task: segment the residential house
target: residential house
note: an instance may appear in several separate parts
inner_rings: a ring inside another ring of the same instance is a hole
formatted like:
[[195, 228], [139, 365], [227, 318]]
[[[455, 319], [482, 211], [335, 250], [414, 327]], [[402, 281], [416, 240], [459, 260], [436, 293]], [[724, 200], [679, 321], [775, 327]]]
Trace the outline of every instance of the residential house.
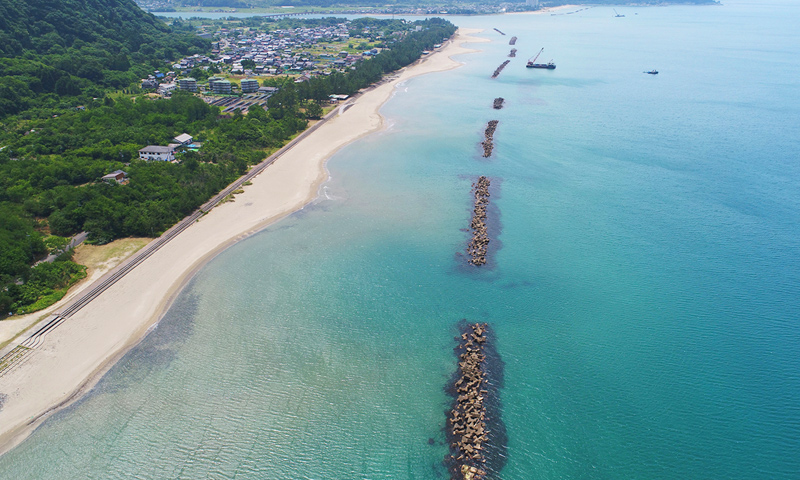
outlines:
[[149, 78], [147, 79], [143, 79], [141, 83], [141, 88], [144, 89], [157, 89], [159, 85], [156, 79], [154, 78]]
[[117, 170], [102, 177], [101, 180], [106, 182], [111, 183], [115, 182], [119, 184], [126, 183], [128, 178], [127, 173], [121, 170]]

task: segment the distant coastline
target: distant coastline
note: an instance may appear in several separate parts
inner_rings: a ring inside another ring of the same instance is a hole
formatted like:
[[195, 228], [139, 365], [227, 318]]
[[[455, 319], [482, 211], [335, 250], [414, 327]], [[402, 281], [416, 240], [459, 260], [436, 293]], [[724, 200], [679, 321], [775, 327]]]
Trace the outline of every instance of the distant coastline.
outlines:
[[417, 11], [398, 12], [349, 10], [314, 10], [292, 11], [263, 8], [255, 8], [251, 10], [231, 9], [234, 11], [222, 11], [217, 8], [208, 7], [198, 10], [181, 10], [147, 11], [153, 15], [170, 18], [178, 17], [183, 18], [226, 18], [230, 17], [243, 18], [262, 16], [273, 16], [282, 18], [296, 16], [300, 17], [313, 15], [326, 17], [347, 16], [392, 17], [396, 16], [407, 17], [428, 17], [475, 16], [544, 14], [558, 12], [569, 8], [618, 7], [652, 7], [678, 5], [696, 5], [700, 6], [723, 5], [719, 0], [687, 0], [673, 1], [665, 0], [657, 2], [641, 2], [619, 3], [615, 2], [603, 3], [570, 3], [548, 6], [535, 10], [484, 12], [477, 12], [471, 13], [442, 11], [425, 13]]

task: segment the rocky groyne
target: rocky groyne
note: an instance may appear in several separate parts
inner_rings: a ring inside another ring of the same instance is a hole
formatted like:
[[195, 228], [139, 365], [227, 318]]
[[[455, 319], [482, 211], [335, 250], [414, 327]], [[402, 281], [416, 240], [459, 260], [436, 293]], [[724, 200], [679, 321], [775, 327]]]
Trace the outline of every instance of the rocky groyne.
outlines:
[[487, 210], [489, 203], [490, 192], [489, 194], [490, 181], [487, 177], [482, 176], [473, 184], [474, 200], [474, 205], [472, 218], [470, 224], [470, 229], [472, 232], [472, 237], [467, 246], [468, 263], [472, 265], [479, 266], [486, 264], [487, 259], [488, 245], [490, 241], [488, 233], [487, 218]]
[[496, 78], [507, 65], [510, 61], [511, 60], [506, 60], [494, 71], [491, 77], [492, 78]]
[[493, 108], [498, 110], [503, 108], [504, 102], [504, 98], [500, 97], [494, 99], [493, 104]]
[[483, 149], [483, 157], [487, 158], [491, 156], [493, 149], [493, 135], [499, 122], [497, 119], [489, 121], [485, 130], [485, 138], [481, 145]]
[[450, 451], [445, 461], [453, 480], [479, 480], [497, 476], [492, 474], [500, 471], [505, 463], [505, 447], [506, 441], [505, 428], [501, 421], [498, 389], [502, 382], [502, 362], [494, 349], [488, 323], [459, 323], [460, 336], [455, 351], [458, 357], [458, 368], [452, 383], [447, 390], [454, 398], [452, 409], [447, 414], [447, 435]]
[[513, 58], [516, 56], [517, 49], [514, 48], [513, 50], [512, 48], [509, 54], [508, 57]]
[[516, 42], [518, 37], [514, 36], [510, 39], [509, 44], [509, 45], [514, 46]]

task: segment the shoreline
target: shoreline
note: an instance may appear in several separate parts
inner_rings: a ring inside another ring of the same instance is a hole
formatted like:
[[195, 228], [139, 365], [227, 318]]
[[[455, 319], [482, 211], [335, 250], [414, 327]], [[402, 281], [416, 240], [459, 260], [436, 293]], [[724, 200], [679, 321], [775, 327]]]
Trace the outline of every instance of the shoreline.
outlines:
[[451, 57], [476, 51], [462, 44], [490, 41], [469, 35], [483, 31], [478, 29], [458, 29], [455, 35], [440, 49], [387, 77], [335, 109], [330, 119], [287, 150], [266, 169], [258, 174], [235, 200], [216, 207], [135, 268], [47, 336], [42, 345], [30, 352], [23, 361], [0, 377], [0, 455], [18, 445], [52, 414], [68, 406], [88, 392], [117, 361], [136, 345], [155, 327], [188, 282], [200, 269], [225, 249], [306, 206], [318, 198], [322, 186], [330, 177], [325, 163], [342, 148], [367, 135], [385, 129], [385, 121], [379, 110], [393, 95], [398, 84], [416, 76], [453, 69], [463, 65]]

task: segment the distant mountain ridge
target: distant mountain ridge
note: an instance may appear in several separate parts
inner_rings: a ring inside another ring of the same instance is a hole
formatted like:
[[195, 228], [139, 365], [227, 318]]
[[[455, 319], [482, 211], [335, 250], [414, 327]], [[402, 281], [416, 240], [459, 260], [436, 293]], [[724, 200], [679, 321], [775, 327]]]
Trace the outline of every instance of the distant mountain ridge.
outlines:
[[209, 51], [210, 43], [192, 33], [175, 31], [154, 16], [141, 10], [133, 0], [0, 0], [0, 118], [37, 106], [55, 107], [63, 102], [63, 98], [81, 96], [102, 97], [105, 88], [125, 88], [156, 66], [182, 55]]

